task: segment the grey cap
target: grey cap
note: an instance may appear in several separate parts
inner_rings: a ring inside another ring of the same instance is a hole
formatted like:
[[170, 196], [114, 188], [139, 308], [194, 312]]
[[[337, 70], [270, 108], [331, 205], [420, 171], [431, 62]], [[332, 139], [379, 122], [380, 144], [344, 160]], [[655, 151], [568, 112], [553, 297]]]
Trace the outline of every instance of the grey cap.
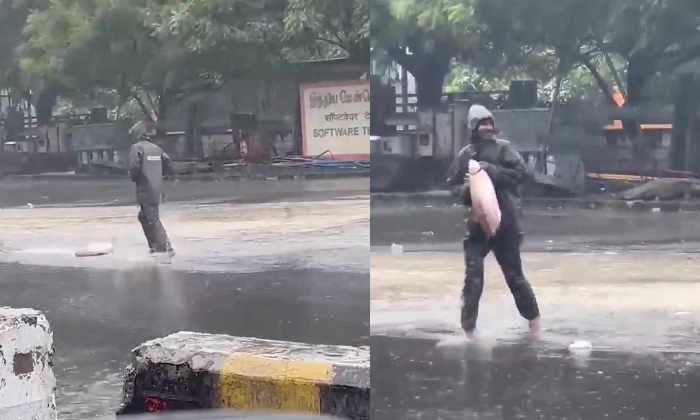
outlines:
[[481, 105], [476, 104], [471, 106], [468, 112], [467, 120], [467, 124], [470, 131], [474, 130], [479, 122], [484, 120], [489, 119], [493, 120], [495, 125], [495, 120], [492, 113], [485, 107]]

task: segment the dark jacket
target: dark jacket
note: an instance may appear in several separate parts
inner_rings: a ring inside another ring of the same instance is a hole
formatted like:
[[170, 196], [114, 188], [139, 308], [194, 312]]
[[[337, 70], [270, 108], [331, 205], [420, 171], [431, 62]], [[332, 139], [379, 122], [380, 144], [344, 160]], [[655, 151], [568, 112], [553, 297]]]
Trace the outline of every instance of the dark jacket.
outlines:
[[145, 139], [142, 139], [132, 145], [130, 153], [130, 164], [129, 171], [131, 179], [136, 185], [137, 193], [137, 201], [139, 205], [160, 205], [162, 191], [163, 175], [171, 171], [171, 161], [168, 155], [163, 151], [161, 147]]
[[[512, 148], [509, 141], [500, 139], [482, 140], [470, 140], [469, 144], [460, 151], [450, 167], [447, 182], [453, 194], [463, 199], [465, 205], [471, 206], [471, 197], [468, 190], [461, 189], [470, 159], [488, 163], [483, 167], [491, 179], [494, 185], [502, 215], [501, 228], [512, 228], [520, 230], [521, 207], [520, 186], [531, 174], [519, 153]], [[494, 119], [492, 113], [480, 105], [475, 105], [470, 108], [468, 116], [468, 132], [470, 137], [479, 122], [485, 119]]]

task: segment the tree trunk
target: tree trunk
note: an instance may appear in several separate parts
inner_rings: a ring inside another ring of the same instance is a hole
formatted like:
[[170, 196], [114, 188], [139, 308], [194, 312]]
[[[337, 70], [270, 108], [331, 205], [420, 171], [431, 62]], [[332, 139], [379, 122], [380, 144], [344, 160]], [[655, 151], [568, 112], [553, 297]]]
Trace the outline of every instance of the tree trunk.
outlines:
[[588, 70], [591, 75], [595, 80], [600, 90], [603, 94], [605, 98], [607, 103], [611, 105], [616, 105], [612, 90], [605, 79], [600, 73], [594, 64], [588, 58], [584, 58], [580, 60], [582, 64]]
[[187, 104], [187, 120], [186, 120], [184, 156], [186, 158], [195, 158], [200, 159], [204, 157], [204, 153], [200, 130], [199, 111], [199, 105], [194, 102]]
[[450, 69], [450, 64], [454, 55], [454, 50], [448, 43], [431, 52], [407, 54], [405, 48], [394, 48], [387, 51], [390, 58], [409, 72], [414, 77], [416, 84], [416, 106], [422, 109], [436, 107], [440, 105], [442, 97], [445, 78]]
[[692, 85], [694, 77], [692, 74], [682, 74], [677, 77], [676, 81], [674, 101], [674, 109], [671, 142], [669, 150], [669, 167], [673, 170], [685, 170], [686, 136], [689, 123], [689, 117], [688, 110], [690, 89], [688, 87]]
[[35, 107], [36, 110], [37, 126], [47, 126], [51, 124], [53, 111], [57, 101], [59, 89], [57, 84], [52, 83], [48, 83], [45, 88], [40, 91]]
[[369, 38], [362, 38], [353, 43], [349, 45], [346, 51], [348, 55], [348, 61], [352, 63], [356, 63], [365, 64], [371, 61], [371, 51], [370, 42]]
[[133, 95], [133, 99], [135, 100], [141, 111], [142, 112], [144, 121], [153, 122], [152, 116], [148, 106], [145, 104], [138, 93], [137, 93]]
[[686, 88], [689, 92], [687, 110], [688, 121], [687, 130], [685, 138], [685, 170], [696, 173], [700, 173], [700, 120], [698, 117], [698, 112], [700, 109], [700, 76], [693, 74], [691, 83]]
[[157, 100], [157, 111], [156, 109], [157, 117], [156, 130], [159, 136], [164, 135], [168, 131], [167, 122], [167, 114], [169, 109], [171, 105], [171, 97], [167, 92], [163, 92], [158, 95]]
[[644, 102], [644, 92], [648, 79], [653, 73], [649, 67], [648, 57], [632, 57], [628, 63], [627, 80], [627, 104], [634, 106], [638, 105]]
[[[644, 92], [648, 79], [653, 73], [650, 68], [648, 58], [643, 56], [639, 56], [631, 58], [628, 64], [626, 98], [625, 106], [634, 107], [644, 103]], [[640, 163], [645, 164], [654, 163], [653, 153], [650, 150], [643, 137], [639, 126], [639, 122], [634, 119], [626, 119], [621, 121], [625, 135], [632, 143], [632, 151], [634, 159]]]
[[416, 82], [416, 87], [417, 107], [421, 109], [426, 108], [431, 108], [439, 106], [442, 99], [444, 82], [449, 69], [449, 61], [446, 65], [443, 63], [439, 63], [429, 60], [421, 65], [414, 71], [408, 70], [413, 76]]

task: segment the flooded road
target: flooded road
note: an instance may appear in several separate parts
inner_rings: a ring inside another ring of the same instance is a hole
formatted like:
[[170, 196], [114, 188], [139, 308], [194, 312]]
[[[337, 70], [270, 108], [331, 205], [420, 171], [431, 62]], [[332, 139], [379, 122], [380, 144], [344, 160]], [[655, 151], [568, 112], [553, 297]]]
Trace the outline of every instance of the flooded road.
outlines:
[[[201, 202], [263, 203], [273, 201], [304, 201], [367, 194], [369, 190], [369, 179], [359, 178], [315, 180], [277, 180], [273, 181], [253, 180], [233, 180], [211, 181], [187, 180], [167, 180], [164, 184], [164, 201], [172, 203]], [[25, 206], [29, 203], [36, 207], [49, 206], [135, 205], [135, 195], [134, 186], [127, 176], [94, 178], [83, 176], [60, 176], [56, 177], [44, 176], [28, 176], [0, 179], [0, 208], [18, 207]]]
[[[183, 330], [328, 344], [369, 345], [369, 199], [358, 197], [354, 187], [345, 190], [339, 187], [324, 200], [319, 192], [306, 196], [300, 191], [289, 201], [261, 190], [234, 202], [223, 196], [180, 203], [170, 202], [162, 207], [162, 220], [178, 253], [170, 265], [161, 265], [147, 254], [147, 247], [135, 215], [138, 209], [132, 206], [58, 206], [0, 209], [0, 305], [35, 308], [44, 311], [53, 328], [56, 352], [57, 401], [61, 419], [111, 418], [119, 402], [123, 371], [130, 359], [130, 350], [142, 342]], [[96, 244], [111, 247], [110, 255], [77, 259], [74, 253]], [[274, 202], [258, 202], [266, 197]]]
[[[401, 214], [393, 221], [372, 209], [371, 304], [371, 339], [374, 382], [372, 392], [374, 420], [405, 419], [553, 419], [591, 420], [684, 419], [700, 417], [700, 403], [695, 396], [700, 392], [700, 314], [696, 297], [700, 291], [699, 220], [696, 215], [606, 214], [597, 211], [566, 213], [529, 212], [524, 219], [527, 237], [523, 255], [524, 269], [536, 292], [543, 315], [543, 331], [537, 338], [526, 333], [526, 322], [520, 318], [494, 258], [487, 258], [485, 283], [476, 338], [468, 342], [461, 333], [458, 319], [464, 266], [460, 240], [463, 233], [457, 213], [427, 209], [410, 217]], [[404, 246], [401, 254], [392, 255], [387, 246], [394, 242]]]
[[[650, 246], [671, 245], [668, 250], [675, 250], [684, 243], [700, 243], [700, 213], [663, 213], [627, 211], [623, 212], [600, 210], [543, 210], [525, 208], [522, 222], [525, 233], [525, 247], [529, 250], [577, 252], [591, 248], [613, 247], [646, 249]], [[461, 252], [461, 241], [464, 235], [465, 210], [461, 207], [387, 208], [373, 208], [371, 212], [372, 233], [371, 246], [382, 247], [395, 243], [404, 245], [411, 250]]]
[[[523, 253], [523, 261], [527, 276], [534, 288], [543, 316], [543, 332], [540, 339], [563, 349], [576, 340], [588, 340], [600, 348], [633, 351], [637, 349], [660, 351], [672, 350], [700, 353], [700, 315], [695, 297], [700, 293], [700, 255], [665, 255], [657, 253], [597, 254]], [[425, 254], [408, 253], [401, 255], [371, 255], [372, 280], [370, 292], [372, 334], [420, 336], [451, 339], [460, 329], [458, 321], [463, 274], [463, 256], [443, 253]], [[494, 259], [489, 256], [486, 261], [485, 285], [477, 328], [485, 340], [509, 340], [521, 337], [527, 324], [519, 316], [509, 291]]]
[[280, 268], [251, 273], [180, 272], [157, 266], [125, 270], [41, 267], [7, 264], [0, 266], [1, 305], [35, 308], [44, 311], [54, 331], [56, 353], [55, 369], [58, 385], [57, 403], [63, 419], [86, 419], [113, 414], [118, 406], [122, 383], [122, 372], [130, 360], [130, 350], [145, 341], [183, 330], [328, 344], [367, 345], [369, 332], [368, 319], [368, 282], [366, 273], [337, 271], [321, 269], [288, 269]]
[[464, 420], [477, 419], [512, 420], [518, 419], [581, 420], [613, 419], [618, 420], [686, 420], [700, 417], [700, 405], [697, 396], [700, 385], [700, 371], [696, 355], [666, 353], [662, 355], [603, 351], [594, 351], [585, 356], [572, 355], [568, 350], [546, 350], [527, 340], [496, 345], [486, 350], [439, 348], [434, 340], [373, 336], [371, 341], [373, 383], [372, 392], [373, 420]]

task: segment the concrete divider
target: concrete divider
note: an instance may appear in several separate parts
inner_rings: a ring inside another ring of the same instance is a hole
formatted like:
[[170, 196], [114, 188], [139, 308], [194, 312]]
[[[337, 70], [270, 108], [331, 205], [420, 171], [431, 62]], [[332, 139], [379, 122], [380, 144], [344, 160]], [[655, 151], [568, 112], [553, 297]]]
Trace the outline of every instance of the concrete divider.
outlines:
[[0, 307], [0, 419], [57, 420], [57, 413], [55, 399], [55, 391], [56, 383], [53, 371], [53, 335], [48, 322], [44, 315], [37, 310]]
[[132, 350], [132, 362], [127, 370], [124, 386], [123, 403], [118, 415], [143, 413], [151, 411], [173, 411], [189, 409], [226, 408], [245, 410], [269, 410], [333, 415], [341, 418], [362, 420], [370, 418], [370, 351], [367, 347], [327, 346], [187, 332], [179, 332], [160, 339], [149, 341]]

